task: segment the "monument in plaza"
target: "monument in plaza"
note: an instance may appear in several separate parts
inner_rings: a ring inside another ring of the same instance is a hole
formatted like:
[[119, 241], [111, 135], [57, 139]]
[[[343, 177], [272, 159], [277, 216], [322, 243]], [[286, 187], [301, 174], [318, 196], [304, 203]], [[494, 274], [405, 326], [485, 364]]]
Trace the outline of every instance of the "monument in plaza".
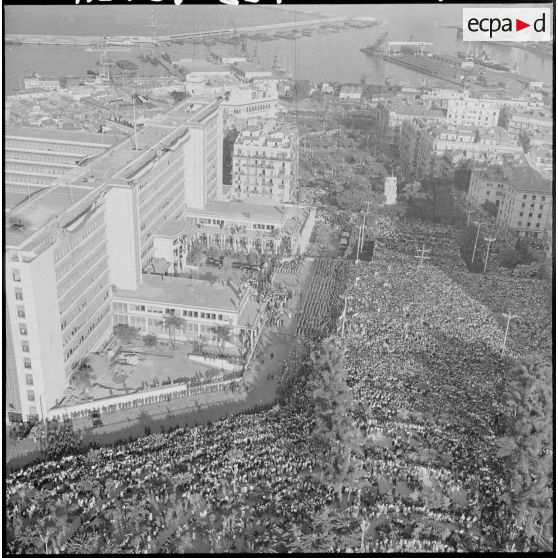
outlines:
[[393, 205], [397, 203], [397, 178], [393, 176], [388, 176], [385, 180], [384, 190], [385, 200], [385, 205]]

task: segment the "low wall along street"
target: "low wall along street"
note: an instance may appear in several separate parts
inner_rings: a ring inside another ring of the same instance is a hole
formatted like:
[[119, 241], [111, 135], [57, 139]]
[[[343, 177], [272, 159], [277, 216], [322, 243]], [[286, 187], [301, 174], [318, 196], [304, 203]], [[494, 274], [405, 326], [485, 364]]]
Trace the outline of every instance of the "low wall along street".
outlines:
[[66, 417], [79, 419], [89, 416], [94, 409], [99, 410], [101, 415], [149, 405], [173, 399], [187, 398], [210, 392], [221, 391], [238, 381], [239, 377], [232, 377], [228, 374], [220, 380], [197, 385], [190, 385], [183, 383], [179, 383], [159, 388], [139, 391], [133, 394], [117, 396], [77, 404], [72, 406], [51, 408], [46, 414], [46, 418], [50, 420], [56, 418], [60, 421]]

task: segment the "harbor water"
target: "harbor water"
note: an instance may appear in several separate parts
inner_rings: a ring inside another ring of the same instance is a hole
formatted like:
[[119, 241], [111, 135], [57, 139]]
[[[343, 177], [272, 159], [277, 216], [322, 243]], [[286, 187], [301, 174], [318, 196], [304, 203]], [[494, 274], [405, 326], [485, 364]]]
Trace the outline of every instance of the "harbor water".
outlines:
[[[363, 54], [360, 50], [387, 30], [389, 41], [433, 41], [433, 52], [456, 55], [459, 50], [474, 49], [475, 44], [465, 44], [458, 37], [457, 29], [441, 25], [460, 25], [461, 7], [457, 5], [437, 5], [434, 19], [424, 5], [333, 5], [292, 7], [282, 10], [283, 6], [183, 6], [159, 5], [154, 9], [149, 6], [28, 6], [24, 7], [8, 6], [5, 11], [5, 32], [9, 34], [128, 36], [150, 35], [154, 15], [158, 35], [296, 21], [303, 28], [305, 19], [316, 19], [316, 8], [322, 8], [321, 15], [350, 17], [369, 16], [385, 22], [374, 27], [361, 29], [347, 28], [337, 32], [318, 32], [295, 39], [276, 39], [269, 41], [248, 40], [248, 53], [261, 63], [270, 67], [275, 57], [293, 73], [296, 79], [357, 83], [365, 75], [368, 83], [383, 84], [388, 77], [392, 82], [413, 85], [426, 84], [426, 77], [418, 72]], [[5, 92], [9, 94], [21, 88], [21, 79], [26, 71], [34, 71], [43, 75], [84, 75], [87, 69], [96, 69], [97, 55], [81, 46], [5, 45]], [[520, 74], [552, 86], [552, 61], [550, 57], [515, 48], [477, 43], [479, 50], [485, 50], [491, 58], [519, 67]], [[160, 48], [169, 53], [173, 61], [183, 58], [205, 58], [212, 47], [201, 44], [165, 45]], [[141, 62], [137, 56], [150, 50], [147, 44], [108, 57], [129, 59], [139, 66], [139, 73], [145, 75], [165, 75], [165, 69]], [[109, 27], [103, 11], [110, 10], [111, 16]], [[217, 45], [234, 51], [234, 45]]]

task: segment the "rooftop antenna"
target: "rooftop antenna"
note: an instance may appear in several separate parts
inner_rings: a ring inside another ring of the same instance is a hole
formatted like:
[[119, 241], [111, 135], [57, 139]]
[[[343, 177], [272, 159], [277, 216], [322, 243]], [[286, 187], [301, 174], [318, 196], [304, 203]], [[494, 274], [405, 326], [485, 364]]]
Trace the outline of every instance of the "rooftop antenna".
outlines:
[[134, 139], [134, 150], [138, 151], [137, 134], [136, 120], [135, 103], [135, 90], [133, 87], [132, 90], [133, 112], [133, 119]]

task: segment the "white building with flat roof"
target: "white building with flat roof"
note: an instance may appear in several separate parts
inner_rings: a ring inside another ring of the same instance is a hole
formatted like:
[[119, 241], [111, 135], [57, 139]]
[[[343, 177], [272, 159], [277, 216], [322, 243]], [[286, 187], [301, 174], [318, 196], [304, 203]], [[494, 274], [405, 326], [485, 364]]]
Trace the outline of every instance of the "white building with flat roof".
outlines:
[[133, 290], [116, 289], [113, 294], [114, 324], [126, 324], [139, 329], [142, 334], [152, 333], [164, 338], [169, 335], [163, 324], [164, 315], [174, 315], [184, 319], [184, 328], [176, 330], [176, 339], [184, 341], [205, 337], [208, 343], [215, 344], [218, 340], [218, 328], [225, 328], [230, 331], [231, 339], [230, 346], [233, 346], [232, 339], [241, 335], [242, 329], [249, 336], [262, 327], [259, 304], [253, 300], [254, 290], [249, 286], [229, 284], [223, 282], [213, 283], [204, 280], [144, 274], [140, 288]]
[[222, 140], [221, 108], [216, 100], [188, 99], [126, 140], [98, 155], [85, 167], [76, 167], [27, 199], [16, 201], [6, 211], [5, 240], [7, 326], [10, 330], [7, 366], [9, 420], [24, 419], [34, 415], [43, 416], [61, 397], [71, 377], [88, 353], [99, 349], [109, 338], [113, 325], [111, 302], [114, 288], [129, 291], [140, 289], [144, 278], [142, 271], [150, 268], [157, 258], [155, 240], [169, 235], [169, 223], [183, 219], [188, 199], [197, 196], [200, 204], [219, 195]]
[[497, 126], [500, 112], [500, 103], [489, 99], [480, 99], [468, 97], [464, 98], [454, 98], [448, 99], [447, 106], [447, 123], [459, 126], [473, 126], [479, 128], [489, 128]]

